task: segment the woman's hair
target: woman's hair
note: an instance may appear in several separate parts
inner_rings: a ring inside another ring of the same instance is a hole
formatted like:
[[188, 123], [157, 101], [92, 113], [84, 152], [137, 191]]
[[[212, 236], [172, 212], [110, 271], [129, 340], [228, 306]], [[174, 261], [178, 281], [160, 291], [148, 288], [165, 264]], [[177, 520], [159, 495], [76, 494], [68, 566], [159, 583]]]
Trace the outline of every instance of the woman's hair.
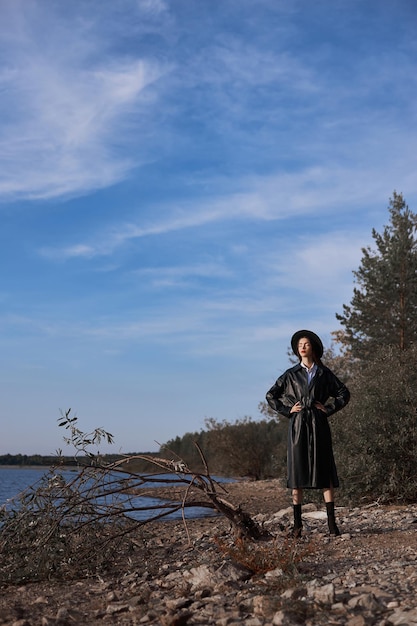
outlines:
[[316, 355], [313, 348], [313, 359], [315, 363], [319, 366], [323, 367], [324, 366], [320, 358], [316, 356]]

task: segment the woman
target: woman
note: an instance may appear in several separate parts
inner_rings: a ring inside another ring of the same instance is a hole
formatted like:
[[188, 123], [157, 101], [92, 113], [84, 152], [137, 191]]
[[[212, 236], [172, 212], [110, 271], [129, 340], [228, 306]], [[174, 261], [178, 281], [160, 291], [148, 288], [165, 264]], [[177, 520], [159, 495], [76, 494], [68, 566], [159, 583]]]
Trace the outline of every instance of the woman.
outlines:
[[350, 398], [349, 390], [330, 370], [322, 364], [323, 344], [316, 334], [308, 330], [300, 330], [294, 334], [291, 340], [291, 347], [299, 359], [299, 364], [287, 370], [276, 382], [266, 395], [269, 406], [280, 415], [289, 418], [287, 459], [288, 475], [287, 486], [292, 489], [294, 520], [293, 535], [299, 537], [302, 530], [301, 508], [304, 488], [322, 489], [326, 506], [330, 535], [341, 535], [335, 521], [334, 504], [334, 488], [339, 486], [339, 482], [334, 458], [328, 417], [346, 406]]

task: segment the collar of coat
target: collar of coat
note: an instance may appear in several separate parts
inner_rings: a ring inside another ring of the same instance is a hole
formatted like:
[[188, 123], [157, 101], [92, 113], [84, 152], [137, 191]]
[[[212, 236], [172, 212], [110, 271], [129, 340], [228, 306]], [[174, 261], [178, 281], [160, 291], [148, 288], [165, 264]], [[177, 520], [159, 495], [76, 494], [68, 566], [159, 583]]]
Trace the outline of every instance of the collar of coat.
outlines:
[[[322, 375], [325, 370], [329, 368], [326, 368], [326, 367], [327, 366], [316, 364], [317, 366], [317, 370], [315, 375], [318, 376]], [[294, 372], [303, 370], [305, 368], [302, 368], [301, 364], [299, 361], [292, 369], [291, 367], [291, 371], [295, 371]]]

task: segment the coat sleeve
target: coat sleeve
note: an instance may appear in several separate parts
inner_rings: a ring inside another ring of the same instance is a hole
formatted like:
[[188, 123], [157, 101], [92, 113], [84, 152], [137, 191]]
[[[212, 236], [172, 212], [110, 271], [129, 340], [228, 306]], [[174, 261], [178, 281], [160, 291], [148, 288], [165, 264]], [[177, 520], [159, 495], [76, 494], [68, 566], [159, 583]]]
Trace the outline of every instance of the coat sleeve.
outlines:
[[327, 411], [327, 417], [335, 413], [340, 410], [347, 405], [350, 399], [350, 393], [348, 389], [344, 383], [342, 383], [329, 369], [329, 396], [324, 405]]
[[288, 418], [290, 415], [291, 405], [287, 402], [285, 400], [286, 374], [283, 374], [275, 383], [267, 393], [266, 398], [268, 405], [277, 413], [283, 416]]

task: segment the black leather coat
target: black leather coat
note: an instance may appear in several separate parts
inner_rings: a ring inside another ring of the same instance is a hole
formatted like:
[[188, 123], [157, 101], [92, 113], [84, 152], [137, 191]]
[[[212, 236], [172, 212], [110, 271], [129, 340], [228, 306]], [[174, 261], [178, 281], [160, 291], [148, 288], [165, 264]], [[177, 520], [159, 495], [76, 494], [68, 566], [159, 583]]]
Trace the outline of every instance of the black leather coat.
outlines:
[[[291, 488], [320, 488], [339, 487], [339, 482], [333, 452], [332, 441], [328, 417], [343, 408], [350, 400], [350, 393], [346, 386], [326, 366], [319, 366], [309, 385], [306, 370], [298, 364], [281, 375], [266, 395], [269, 406], [280, 415], [289, 418], [287, 459], [288, 473], [287, 486]], [[298, 400], [303, 406], [302, 411], [290, 413], [291, 408]], [[327, 408], [325, 413], [313, 405], [317, 400]]]

